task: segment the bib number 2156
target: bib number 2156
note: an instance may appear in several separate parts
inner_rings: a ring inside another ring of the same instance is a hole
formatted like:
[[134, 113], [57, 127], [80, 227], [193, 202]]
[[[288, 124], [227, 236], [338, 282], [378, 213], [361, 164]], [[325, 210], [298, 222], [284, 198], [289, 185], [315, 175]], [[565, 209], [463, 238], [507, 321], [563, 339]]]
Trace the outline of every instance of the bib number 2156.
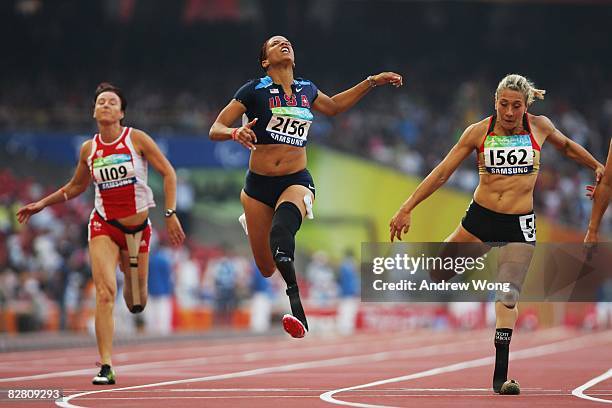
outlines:
[[286, 136], [295, 137], [302, 139], [306, 139], [311, 122], [309, 121], [299, 119], [286, 116], [281, 116], [273, 115], [269, 122], [266, 131]]

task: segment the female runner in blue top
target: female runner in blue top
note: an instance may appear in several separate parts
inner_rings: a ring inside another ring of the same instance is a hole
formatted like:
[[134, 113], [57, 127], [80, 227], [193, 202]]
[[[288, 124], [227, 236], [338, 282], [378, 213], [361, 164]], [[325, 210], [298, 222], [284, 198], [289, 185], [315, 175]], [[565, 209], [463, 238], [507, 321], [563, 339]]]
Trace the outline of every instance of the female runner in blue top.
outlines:
[[[249, 81], [238, 90], [233, 99], [220, 113], [210, 130], [210, 138], [215, 141], [234, 140], [251, 150], [249, 168], [241, 198], [245, 213], [249, 241], [257, 266], [264, 276], [269, 277], [278, 269], [286, 283], [292, 314], [283, 316], [283, 326], [290, 335], [297, 338], [303, 337], [308, 328], [307, 321], [300, 301], [294, 266], [295, 237], [305, 215], [312, 217], [312, 205], [315, 195], [314, 181], [306, 168], [307, 160], [305, 147], [309, 130], [313, 119], [312, 109], [330, 116], [347, 111], [373, 88], [380, 85], [391, 84], [397, 87], [402, 86], [402, 77], [396, 73], [387, 72], [371, 76], [349, 89], [331, 97], [323, 93], [310, 81], [294, 77], [295, 58], [292, 44], [284, 36], [274, 36], [263, 43], [259, 60], [267, 75], [262, 78]], [[245, 113], [249, 122], [243, 126], [235, 128], [231, 127]]]

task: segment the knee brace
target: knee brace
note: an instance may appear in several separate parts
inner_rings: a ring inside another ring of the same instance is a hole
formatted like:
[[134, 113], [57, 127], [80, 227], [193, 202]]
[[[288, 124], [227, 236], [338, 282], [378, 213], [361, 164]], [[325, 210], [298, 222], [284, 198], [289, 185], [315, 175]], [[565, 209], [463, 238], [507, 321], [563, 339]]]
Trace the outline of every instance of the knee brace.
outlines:
[[270, 235], [270, 247], [272, 251], [272, 255], [276, 264], [282, 258], [289, 258], [293, 262], [295, 247], [295, 236], [301, 225], [302, 219], [302, 214], [296, 205], [291, 202], [283, 202], [278, 207], [274, 213]]
[[515, 284], [509, 283], [509, 291], [504, 291], [500, 290], [496, 291], [496, 295], [495, 300], [500, 302], [506, 307], [510, 309], [514, 308], [519, 299], [520, 290]]

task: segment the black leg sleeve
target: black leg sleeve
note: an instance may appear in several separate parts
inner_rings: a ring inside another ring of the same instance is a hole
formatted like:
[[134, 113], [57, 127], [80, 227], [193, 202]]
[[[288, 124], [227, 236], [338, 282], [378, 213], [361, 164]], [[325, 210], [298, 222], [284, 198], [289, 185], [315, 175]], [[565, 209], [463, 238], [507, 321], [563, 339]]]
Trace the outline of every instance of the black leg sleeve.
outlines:
[[283, 202], [276, 210], [272, 222], [272, 226], [270, 236], [270, 246], [275, 263], [278, 269], [286, 283], [287, 287], [286, 293], [289, 298], [293, 316], [299, 319], [304, 325], [308, 329], [306, 317], [300, 300], [294, 265], [295, 240], [295, 236], [301, 225], [302, 220], [302, 216], [300, 211], [295, 204], [288, 202]]

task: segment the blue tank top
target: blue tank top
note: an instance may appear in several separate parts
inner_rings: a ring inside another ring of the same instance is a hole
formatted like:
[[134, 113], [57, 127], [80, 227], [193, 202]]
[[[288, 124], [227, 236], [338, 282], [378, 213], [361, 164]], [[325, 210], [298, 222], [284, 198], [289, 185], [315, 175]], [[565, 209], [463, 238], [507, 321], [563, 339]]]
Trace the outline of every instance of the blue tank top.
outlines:
[[257, 144], [285, 144], [300, 147], [306, 147], [308, 133], [313, 119], [311, 108], [318, 94], [318, 89], [312, 82], [301, 78], [296, 78], [291, 86], [293, 92], [291, 96], [287, 95], [280, 84], [275, 84], [269, 76], [248, 81], [235, 93], [234, 98], [246, 107], [246, 115], [250, 121], [255, 118], [259, 118], [253, 129], [257, 137]]

